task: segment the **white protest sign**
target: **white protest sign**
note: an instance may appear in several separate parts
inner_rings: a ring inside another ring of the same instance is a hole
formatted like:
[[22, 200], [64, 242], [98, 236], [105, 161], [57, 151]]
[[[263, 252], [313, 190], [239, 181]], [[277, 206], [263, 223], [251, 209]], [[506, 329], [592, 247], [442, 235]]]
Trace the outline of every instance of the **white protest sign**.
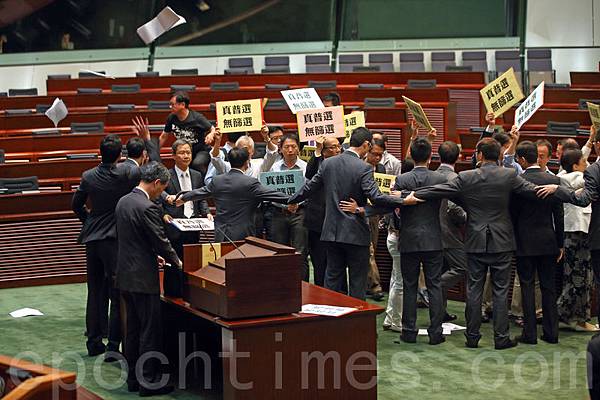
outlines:
[[54, 124], [57, 128], [58, 123], [65, 118], [68, 114], [68, 110], [64, 102], [60, 98], [56, 98], [50, 108], [46, 110], [45, 114]]
[[514, 123], [517, 127], [517, 130], [521, 128], [543, 104], [544, 100], [544, 87], [545, 83], [541, 82], [538, 86], [516, 110], [515, 115]]
[[208, 218], [191, 218], [189, 219], [184, 218], [180, 219], [173, 219], [172, 223], [175, 227], [181, 231], [193, 231], [214, 230], [214, 222], [209, 220]]
[[294, 115], [299, 111], [313, 109], [321, 109], [325, 107], [314, 88], [304, 88], [302, 89], [285, 90], [280, 92]]
[[136, 32], [144, 42], [147, 45], [151, 43], [160, 36], [171, 29], [177, 26], [187, 22], [183, 17], [174, 12], [171, 8], [167, 6], [154, 18], [145, 24], [139, 27]]

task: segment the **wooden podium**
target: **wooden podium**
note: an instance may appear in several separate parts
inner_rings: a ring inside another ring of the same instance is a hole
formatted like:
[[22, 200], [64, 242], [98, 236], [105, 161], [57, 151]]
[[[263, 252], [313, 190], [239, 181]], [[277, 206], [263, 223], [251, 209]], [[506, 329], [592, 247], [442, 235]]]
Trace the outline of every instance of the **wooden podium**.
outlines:
[[202, 260], [206, 258], [206, 252], [218, 250], [205, 244], [184, 245], [184, 269], [186, 280], [182, 297], [193, 307], [227, 319], [240, 319], [298, 312], [301, 308], [301, 255], [293, 248], [254, 237], [247, 237], [243, 242], [217, 244], [222, 256], [202, 267]]

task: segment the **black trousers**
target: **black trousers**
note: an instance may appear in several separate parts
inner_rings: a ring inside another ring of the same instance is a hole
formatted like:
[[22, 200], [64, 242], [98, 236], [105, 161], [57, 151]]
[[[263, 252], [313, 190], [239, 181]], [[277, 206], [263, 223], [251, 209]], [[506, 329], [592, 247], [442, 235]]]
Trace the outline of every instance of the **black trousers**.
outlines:
[[321, 232], [317, 232], [312, 230], [308, 230], [308, 252], [310, 256], [313, 267], [314, 277], [314, 284], [323, 287], [325, 280], [325, 276], [327, 265], [327, 243], [320, 240]]
[[590, 397], [591, 400], [600, 400], [600, 334], [597, 334], [592, 337], [587, 346], [587, 381]]
[[349, 290], [348, 294], [353, 297], [364, 300], [366, 296], [366, 287], [368, 272], [370, 267], [369, 262], [370, 253], [369, 246], [362, 246], [350, 244], [333, 242], [327, 242], [327, 267], [325, 275], [325, 287], [329, 289], [344, 293], [344, 282], [346, 278], [346, 269], [348, 269], [349, 281]]
[[272, 241], [293, 247], [302, 255], [301, 275], [304, 281], [308, 282], [309, 278], [308, 255], [308, 236], [306, 227], [304, 225], [304, 210], [300, 209], [295, 213], [291, 213], [286, 210], [280, 208], [272, 207], [273, 211], [271, 223], [272, 235]]
[[596, 301], [597, 307], [596, 311], [599, 324], [600, 322], [600, 264], [600, 250], [591, 250], [591, 262], [593, 271], [594, 279], [594, 284], [597, 302]]
[[429, 296], [429, 303], [430, 325], [428, 329], [429, 337], [435, 339], [442, 337], [443, 305], [441, 283], [440, 279], [443, 261], [443, 256], [442, 251], [430, 251], [426, 252], [401, 252], [401, 267], [404, 293], [403, 295], [402, 334], [416, 338], [418, 331], [416, 324], [417, 316], [417, 294], [419, 277], [422, 263], [427, 288]]
[[507, 298], [510, 282], [512, 252], [504, 252], [500, 253], [467, 253], [468, 275], [466, 312], [467, 328], [465, 335], [471, 341], [478, 341], [481, 337], [480, 331], [481, 323], [481, 306], [484, 286], [488, 269], [491, 275], [492, 293], [493, 304], [494, 338], [496, 345], [504, 345], [510, 340], [509, 333], [508, 308]]
[[183, 244], [195, 244], [199, 243], [199, 233], [195, 231], [183, 232], [178, 232], [177, 234], [167, 231], [167, 237], [176, 253], [181, 260], [183, 260]]
[[557, 255], [546, 255], [542, 256], [517, 257], [517, 272], [519, 277], [522, 297], [522, 305], [524, 318], [523, 337], [534, 342], [537, 339], [535, 293], [535, 280], [536, 270], [539, 279], [542, 299], [543, 325], [543, 335], [545, 339], [551, 341], [558, 340], [558, 315], [556, 297], [555, 271], [557, 266], [556, 261]]
[[[124, 346], [124, 352], [128, 367], [127, 383], [131, 384], [137, 381], [142, 387], [147, 387], [160, 381], [161, 376], [159, 359], [152, 355], [160, 354], [162, 346], [161, 306], [159, 294], [146, 294], [121, 291], [125, 303], [126, 321], [126, 332]], [[148, 359], [139, 359], [143, 356]], [[157, 387], [148, 387], [153, 390]]]
[[[86, 321], [87, 343], [88, 351], [103, 346], [102, 339], [108, 325], [108, 351], [118, 351], [121, 340], [120, 301], [119, 291], [114, 287], [117, 258], [117, 241], [113, 238], [86, 243], [87, 288], [88, 292], [86, 308]], [[109, 311], [109, 298], [110, 300], [110, 314]]]
[[446, 267], [446, 271], [442, 274], [441, 279], [444, 312], [446, 312], [447, 304], [447, 294], [448, 290], [456, 285], [466, 274], [467, 260], [465, 250], [460, 248], [443, 249], [444, 266]]

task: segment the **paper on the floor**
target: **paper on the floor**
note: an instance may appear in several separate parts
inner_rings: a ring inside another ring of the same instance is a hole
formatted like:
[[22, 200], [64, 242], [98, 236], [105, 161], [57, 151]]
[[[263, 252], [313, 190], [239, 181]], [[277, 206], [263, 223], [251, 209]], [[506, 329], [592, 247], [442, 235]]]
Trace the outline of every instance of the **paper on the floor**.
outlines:
[[29, 316], [40, 316], [44, 315], [43, 313], [36, 309], [28, 308], [22, 308], [9, 313], [10, 316], [14, 318], [19, 318]]
[[[418, 331], [418, 335], [421, 336], [427, 336], [428, 334], [428, 333], [427, 329], [419, 329]], [[443, 335], [451, 335], [452, 331], [451, 329], [444, 327], [443, 328]]]
[[137, 29], [137, 33], [147, 46], [164, 33], [177, 26], [186, 22], [186, 19], [174, 12], [171, 8], [167, 6], [154, 18]]
[[332, 306], [328, 305], [308, 304], [302, 305], [301, 313], [313, 314], [320, 315], [336, 317], [344, 315], [356, 310], [356, 308], [344, 307]]
[[64, 102], [60, 98], [56, 98], [50, 108], [46, 110], [45, 114], [54, 124], [57, 128], [58, 123], [65, 118], [68, 114], [68, 110]]
[[467, 328], [453, 323], [443, 323], [442, 326], [443, 329], [450, 329], [451, 331], [460, 330], [464, 330]]

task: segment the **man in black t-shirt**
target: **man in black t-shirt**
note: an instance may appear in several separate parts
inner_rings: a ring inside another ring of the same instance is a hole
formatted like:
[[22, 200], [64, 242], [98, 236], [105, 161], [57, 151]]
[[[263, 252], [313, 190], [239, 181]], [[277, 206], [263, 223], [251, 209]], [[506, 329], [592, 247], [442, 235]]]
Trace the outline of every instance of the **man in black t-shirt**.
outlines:
[[170, 100], [170, 107], [172, 112], [167, 119], [164, 130], [159, 138], [159, 149], [163, 146], [170, 134], [173, 134], [176, 138], [185, 140], [192, 144], [192, 152], [193, 160], [190, 167], [200, 172], [205, 176], [210, 160], [209, 152], [210, 150], [209, 144], [213, 142], [214, 128], [204, 115], [196, 111], [189, 109], [190, 100], [187, 94], [183, 92], [175, 92]]

